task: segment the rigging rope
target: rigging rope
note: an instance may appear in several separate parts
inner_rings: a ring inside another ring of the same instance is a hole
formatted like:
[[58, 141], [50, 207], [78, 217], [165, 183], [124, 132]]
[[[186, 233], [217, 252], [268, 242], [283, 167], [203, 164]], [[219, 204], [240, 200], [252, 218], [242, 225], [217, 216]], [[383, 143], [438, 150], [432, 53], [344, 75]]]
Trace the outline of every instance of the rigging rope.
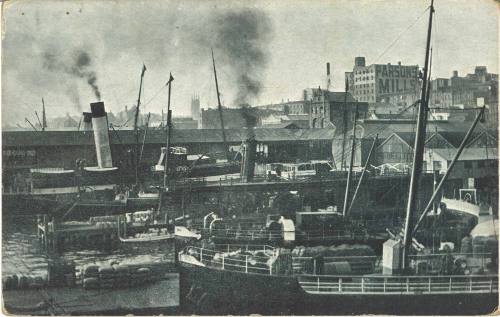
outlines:
[[430, 8], [430, 7], [431, 6], [427, 7], [417, 19], [398, 35], [394, 41], [390, 43], [388, 47], [375, 59], [375, 63], [377, 63], [380, 59], [383, 56], [393, 47], [402, 36], [419, 21]]

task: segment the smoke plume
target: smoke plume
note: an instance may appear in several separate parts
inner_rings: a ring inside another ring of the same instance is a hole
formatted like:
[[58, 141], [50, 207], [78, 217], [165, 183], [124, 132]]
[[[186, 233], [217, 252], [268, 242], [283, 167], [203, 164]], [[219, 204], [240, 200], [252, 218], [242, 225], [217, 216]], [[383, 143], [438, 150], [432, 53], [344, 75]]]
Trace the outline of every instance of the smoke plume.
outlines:
[[[97, 77], [96, 73], [92, 68], [92, 62], [89, 54], [82, 50], [75, 50], [71, 55], [69, 59], [63, 55], [60, 55], [50, 50], [46, 50], [43, 54], [43, 64], [46, 69], [53, 72], [63, 72], [73, 77], [85, 80], [92, 90], [96, 98], [100, 101], [101, 95], [97, 82]], [[71, 93], [71, 87], [68, 87], [67, 92], [71, 100], [80, 102], [76, 91]], [[75, 85], [71, 86], [75, 88]]]
[[262, 11], [255, 9], [242, 9], [235, 11], [227, 11], [216, 14], [211, 24], [210, 30], [214, 30], [215, 36], [213, 45], [216, 56], [221, 56], [224, 63], [229, 69], [236, 83], [236, 93], [234, 104], [238, 105], [251, 102], [252, 98], [258, 97], [262, 89], [261, 79], [268, 63], [268, 45], [270, 41], [272, 32], [272, 24], [270, 18]]

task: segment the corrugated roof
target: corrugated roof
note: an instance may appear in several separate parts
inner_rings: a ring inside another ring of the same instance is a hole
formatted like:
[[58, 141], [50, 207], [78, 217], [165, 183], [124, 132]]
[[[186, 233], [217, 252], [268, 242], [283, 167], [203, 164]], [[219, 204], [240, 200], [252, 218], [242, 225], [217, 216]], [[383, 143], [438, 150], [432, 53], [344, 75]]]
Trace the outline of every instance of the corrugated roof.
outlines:
[[[387, 138], [393, 133], [415, 133], [416, 126], [416, 122], [408, 120], [390, 121], [368, 120], [364, 120], [364, 122], [360, 123], [357, 128], [363, 130], [363, 137], [372, 137], [378, 133], [380, 138]], [[441, 135], [454, 146], [458, 147], [461, 141], [470, 127], [471, 123], [457, 122], [443, 122], [429, 121], [427, 124], [427, 135], [437, 132]], [[477, 126], [474, 134], [478, 134], [485, 130], [482, 126]]]
[[[2, 134], [3, 147], [26, 146], [53, 146], [64, 145], [69, 146], [90, 145], [94, 144], [93, 131], [47, 131], [43, 132], [29, 131], [3, 131]], [[335, 130], [333, 129], [294, 129], [272, 128], [259, 128], [254, 130], [255, 140], [265, 142], [286, 142], [316, 140], [332, 140]], [[171, 135], [173, 144], [208, 143], [218, 143], [222, 142], [222, 133], [220, 129], [174, 129]], [[131, 130], [118, 130], [117, 132], [110, 130], [110, 142], [113, 144], [135, 144], [135, 133]], [[247, 138], [247, 129], [227, 129], [225, 132], [228, 143], [238, 143]], [[149, 130], [146, 139], [146, 143], [151, 144], [165, 144], [166, 134], [163, 130]], [[140, 136], [140, 140], [142, 140], [143, 135], [141, 131]]]

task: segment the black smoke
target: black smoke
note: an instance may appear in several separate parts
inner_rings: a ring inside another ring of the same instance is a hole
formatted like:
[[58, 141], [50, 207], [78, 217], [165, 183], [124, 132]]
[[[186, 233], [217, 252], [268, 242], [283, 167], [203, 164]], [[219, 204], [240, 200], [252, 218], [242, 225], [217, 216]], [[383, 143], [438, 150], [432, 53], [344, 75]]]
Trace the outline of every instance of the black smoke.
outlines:
[[211, 44], [214, 48], [216, 56], [221, 56], [225, 67], [228, 67], [235, 81], [236, 87], [235, 105], [249, 103], [252, 98], [258, 97], [262, 89], [262, 79], [269, 60], [268, 53], [268, 45], [270, 41], [273, 29], [271, 21], [265, 12], [255, 9], [242, 9], [238, 10], [231, 10], [216, 14], [209, 30], [214, 32], [213, 43]]
[[97, 77], [96, 72], [91, 69], [92, 66], [90, 57], [87, 52], [83, 51], [79, 51], [81, 52], [77, 52], [75, 65], [72, 68], [72, 73], [79, 77], [87, 80], [87, 82], [92, 89], [94, 94], [99, 101], [101, 98], [101, 94], [97, 85]]
[[[54, 51], [46, 50], [43, 54], [43, 66], [48, 70], [54, 72], [63, 72], [75, 78], [85, 80], [92, 90], [96, 98], [100, 101], [101, 95], [97, 82], [97, 75], [93, 68], [91, 57], [85, 50], [77, 50], [73, 51], [69, 58]], [[76, 90], [71, 92], [71, 88], [76, 85], [73, 85], [67, 89], [68, 96], [71, 100], [79, 102], [79, 96]]]

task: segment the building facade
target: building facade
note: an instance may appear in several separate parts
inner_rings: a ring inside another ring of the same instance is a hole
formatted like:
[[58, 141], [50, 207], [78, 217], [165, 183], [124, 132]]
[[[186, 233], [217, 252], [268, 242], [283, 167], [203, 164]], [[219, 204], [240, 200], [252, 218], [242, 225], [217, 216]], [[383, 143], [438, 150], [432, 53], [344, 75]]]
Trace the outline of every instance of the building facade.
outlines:
[[366, 118], [368, 111], [368, 102], [358, 102], [350, 93], [340, 92], [334, 92], [323, 90], [320, 88], [310, 88], [303, 91], [304, 101], [309, 104], [310, 116], [310, 128], [335, 128], [338, 130], [336, 131], [343, 130], [344, 124], [347, 129], [351, 129], [354, 118], [357, 106], [358, 112], [358, 119], [362, 119]]
[[365, 57], [356, 57], [354, 66], [352, 72], [346, 72], [346, 81], [348, 84], [348, 90], [356, 100], [369, 103], [378, 102], [389, 102], [403, 99], [410, 104], [416, 95], [418, 97], [419, 85], [419, 70], [418, 65], [403, 65], [399, 61], [397, 65], [385, 64], [372, 64], [367, 66], [365, 62]]

